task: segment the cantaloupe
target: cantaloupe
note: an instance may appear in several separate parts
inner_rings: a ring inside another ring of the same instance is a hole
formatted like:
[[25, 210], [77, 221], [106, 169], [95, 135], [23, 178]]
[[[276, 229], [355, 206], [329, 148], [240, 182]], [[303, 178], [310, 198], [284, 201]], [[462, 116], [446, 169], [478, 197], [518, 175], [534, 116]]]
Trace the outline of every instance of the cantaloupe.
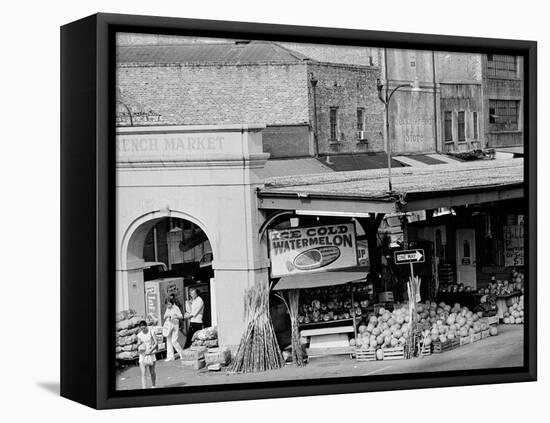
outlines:
[[489, 334], [492, 336], [494, 336], [498, 335], [498, 328], [496, 326], [492, 326], [489, 330]]

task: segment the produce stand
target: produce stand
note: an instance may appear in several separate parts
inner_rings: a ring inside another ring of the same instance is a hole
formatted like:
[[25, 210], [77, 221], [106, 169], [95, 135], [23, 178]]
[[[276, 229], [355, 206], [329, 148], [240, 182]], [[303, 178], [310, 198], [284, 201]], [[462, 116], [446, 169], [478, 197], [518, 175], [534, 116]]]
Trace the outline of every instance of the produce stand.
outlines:
[[499, 319], [504, 319], [504, 314], [507, 310], [509, 306], [519, 302], [519, 300], [522, 294], [521, 291], [515, 291], [508, 294], [497, 295], [496, 299], [497, 311], [497, 315]]
[[438, 303], [443, 302], [452, 305], [457, 303], [464, 307], [469, 307], [467, 308], [472, 309], [479, 303], [479, 299], [475, 292], [472, 291], [468, 292], [464, 291], [462, 292], [439, 292], [437, 296], [436, 302]]
[[[357, 331], [356, 319], [360, 318], [362, 311], [360, 307], [353, 307], [356, 301], [353, 285], [360, 283], [366, 283], [367, 268], [354, 267], [345, 269], [302, 273], [282, 277], [273, 287], [273, 291], [299, 289], [301, 293], [300, 298], [307, 303], [311, 301], [320, 301], [312, 299], [316, 297], [326, 299], [342, 300], [345, 296], [345, 302], [350, 301], [352, 311], [345, 307], [334, 308], [329, 310], [335, 316], [329, 320], [320, 319], [316, 321], [299, 322], [300, 337], [307, 340], [309, 344], [307, 351], [309, 357], [314, 357], [332, 355], [351, 354], [355, 349], [349, 346], [348, 334], [352, 333], [355, 338]], [[328, 288], [339, 287], [338, 293], [330, 292]], [[349, 314], [349, 318], [339, 318], [343, 312]]]

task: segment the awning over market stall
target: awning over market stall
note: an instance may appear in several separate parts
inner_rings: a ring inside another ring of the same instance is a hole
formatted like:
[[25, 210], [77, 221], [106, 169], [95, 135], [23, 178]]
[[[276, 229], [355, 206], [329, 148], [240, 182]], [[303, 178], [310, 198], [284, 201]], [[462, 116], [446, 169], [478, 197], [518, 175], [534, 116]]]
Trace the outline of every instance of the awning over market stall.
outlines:
[[368, 271], [368, 267], [353, 267], [336, 270], [311, 272], [303, 273], [281, 277], [273, 289], [274, 290], [303, 289], [339, 285], [360, 281], [364, 281]]
[[264, 188], [258, 191], [260, 209], [294, 210], [300, 214], [320, 214], [345, 212], [349, 215], [359, 215], [367, 213], [393, 213], [491, 202], [524, 197], [524, 161], [520, 158], [508, 160], [484, 160], [451, 164], [432, 165], [423, 167], [401, 167], [392, 170], [393, 193], [388, 193], [388, 178], [386, 169], [288, 176], [266, 179]]

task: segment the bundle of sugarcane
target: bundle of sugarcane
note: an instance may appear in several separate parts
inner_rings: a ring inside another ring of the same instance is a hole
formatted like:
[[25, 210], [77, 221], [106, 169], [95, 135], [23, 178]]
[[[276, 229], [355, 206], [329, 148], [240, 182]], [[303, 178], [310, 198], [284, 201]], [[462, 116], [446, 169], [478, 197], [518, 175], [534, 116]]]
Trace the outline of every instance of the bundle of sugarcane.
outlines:
[[304, 366], [304, 358], [300, 338], [298, 320], [299, 296], [301, 292], [297, 289], [292, 289], [287, 291], [288, 300], [282, 292], [276, 295], [282, 300], [286, 307], [291, 321], [291, 337], [292, 359], [293, 363], [299, 366]]
[[230, 371], [242, 373], [258, 372], [273, 369], [281, 368], [284, 363], [282, 356], [275, 334], [271, 320], [269, 310], [269, 294], [270, 288], [267, 282], [263, 281], [258, 283], [247, 290], [245, 294], [245, 314], [246, 318], [245, 331], [242, 337]]
[[417, 299], [420, 295], [420, 289], [421, 281], [418, 276], [411, 276], [409, 278], [407, 286], [409, 302], [409, 320], [408, 331], [407, 344], [405, 350], [406, 358], [411, 358], [414, 356], [415, 346], [415, 337], [417, 313]]

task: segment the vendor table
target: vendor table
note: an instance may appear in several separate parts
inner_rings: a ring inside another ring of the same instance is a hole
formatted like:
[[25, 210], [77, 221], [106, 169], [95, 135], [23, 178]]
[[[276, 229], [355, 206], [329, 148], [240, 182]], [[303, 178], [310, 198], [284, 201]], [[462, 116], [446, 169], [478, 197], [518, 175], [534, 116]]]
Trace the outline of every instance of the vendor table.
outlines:
[[354, 350], [349, 345], [348, 333], [354, 333], [355, 331], [354, 326], [338, 326], [334, 327], [330, 327], [311, 329], [305, 329], [301, 331], [301, 337], [309, 337], [309, 348], [306, 350], [309, 357], [344, 354], [349, 354]]
[[474, 292], [440, 292], [437, 296], [437, 303], [443, 302], [447, 304], [452, 306], [456, 303], [459, 303], [463, 307], [467, 307], [471, 310], [476, 306], [479, 300], [476, 296]]

